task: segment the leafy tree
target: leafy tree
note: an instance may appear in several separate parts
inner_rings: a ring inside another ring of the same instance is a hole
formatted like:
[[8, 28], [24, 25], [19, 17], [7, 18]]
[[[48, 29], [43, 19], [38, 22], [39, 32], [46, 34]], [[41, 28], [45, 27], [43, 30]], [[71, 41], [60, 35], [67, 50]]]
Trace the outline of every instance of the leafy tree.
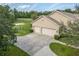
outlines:
[[6, 51], [8, 51], [10, 44], [13, 44], [16, 39], [15, 30], [13, 28], [14, 25], [13, 24], [15, 21], [15, 16], [11, 11], [9, 7], [10, 6], [5, 5], [5, 6], [0, 5], [0, 55], [6, 55], [7, 54]]
[[76, 4], [75, 7], [76, 11], [75, 9], [76, 13], [79, 13], [79, 4]]
[[34, 20], [38, 17], [38, 13], [34, 11], [31, 11], [30, 14], [31, 14], [31, 18]]
[[14, 11], [15, 18], [18, 18], [19, 14], [18, 16], [18, 12], [17, 9], [14, 8], [13, 13]]
[[70, 9], [66, 9], [63, 11], [72, 13], [73, 11]]
[[47, 15], [51, 13], [53, 11], [46, 11], [42, 12], [43, 15]]
[[46, 11], [42, 12], [32, 11], [26, 12], [28, 11], [18, 11], [15, 7], [13, 11], [14, 13], [16, 18], [29, 18], [36, 19], [38, 16], [43, 15], [47, 15], [51, 13], [51, 11]]

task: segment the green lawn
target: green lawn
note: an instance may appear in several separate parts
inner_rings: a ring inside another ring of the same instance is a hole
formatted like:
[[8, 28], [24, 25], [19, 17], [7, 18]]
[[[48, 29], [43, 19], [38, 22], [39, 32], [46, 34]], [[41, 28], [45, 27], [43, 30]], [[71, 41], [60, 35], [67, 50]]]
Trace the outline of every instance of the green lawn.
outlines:
[[18, 18], [15, 24], [16, 24], [15, 27], [17, 30], [17, 31], [16, 35], [21, 36], [25, 35], [32, 32], [31, 27], [31, 25], [32, 19], [26, 18]]
[[12, 44], [9, 48], [9, 49], [6, 53], [7, 55], [5, 56], [29, 56], [29, 54], [23, 51], [19, 48], [13, 45]]
[[77, 49], [67, 46], [62, 45], [58, 43], [51, 43], [50, 45], [50, 49], [58, 55], [61, 56], [79, 56], [79, 49]]
[[18, 20], [23, 20], [21, 21], [26, 20], [24, 21], [29, 20], [31, 21], [33, 19], [29, 18], [18, 18]]

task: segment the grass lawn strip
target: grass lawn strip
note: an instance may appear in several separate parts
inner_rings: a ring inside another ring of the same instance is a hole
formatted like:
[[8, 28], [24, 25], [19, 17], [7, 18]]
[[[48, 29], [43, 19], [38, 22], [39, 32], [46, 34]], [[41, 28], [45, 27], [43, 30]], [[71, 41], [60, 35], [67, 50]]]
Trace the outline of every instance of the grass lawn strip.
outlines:
[[79, 49], [77, 49], [67, 46], [57, 43], [51, 43], [50, 45], [50, 49], [58, 55], [61, 56], [79, 56]]
[[11, 45], [6, 53], [7, 55], [5, 56], [28, 56], [30, 55], [19, 48], [14, 45]]

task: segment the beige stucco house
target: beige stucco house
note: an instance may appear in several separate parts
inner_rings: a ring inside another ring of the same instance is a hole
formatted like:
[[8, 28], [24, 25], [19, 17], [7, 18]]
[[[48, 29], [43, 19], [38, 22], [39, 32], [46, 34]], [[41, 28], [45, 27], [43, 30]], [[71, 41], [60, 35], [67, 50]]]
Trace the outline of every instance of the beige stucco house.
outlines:
[[46, 16], [43, 15], [38, 18], [32, 22], [32, 28], [34, 32], [39, 34], [51, 36], [53, 37], [55, 34], [58, 34], [59, 28], [63, 23], [66, 27], [68, 24], [68, 22], [73, 22], [79, 19], [79, 15], [78, 14], [74, 14], [61, 11], [53, 11], [52, 13]]

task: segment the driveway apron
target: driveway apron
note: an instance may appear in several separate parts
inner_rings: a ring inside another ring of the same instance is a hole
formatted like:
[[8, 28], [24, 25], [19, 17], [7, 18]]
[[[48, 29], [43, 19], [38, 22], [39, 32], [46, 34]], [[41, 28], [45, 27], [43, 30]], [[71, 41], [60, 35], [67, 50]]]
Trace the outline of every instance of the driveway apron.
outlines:
[[45, 46], [47, 46], [52, 42], [52, 38], [48, 36], [38, 34], [34, 33], [30, 33], [32, 34], [29, 34], [25, 36], [21, 36], [17, 37], [17, 43], [15, 43], [16, 46], [20, 48], [26, 52], [27, 52], [31, 55], [34, 55], [35, 54], [41, 49]]

